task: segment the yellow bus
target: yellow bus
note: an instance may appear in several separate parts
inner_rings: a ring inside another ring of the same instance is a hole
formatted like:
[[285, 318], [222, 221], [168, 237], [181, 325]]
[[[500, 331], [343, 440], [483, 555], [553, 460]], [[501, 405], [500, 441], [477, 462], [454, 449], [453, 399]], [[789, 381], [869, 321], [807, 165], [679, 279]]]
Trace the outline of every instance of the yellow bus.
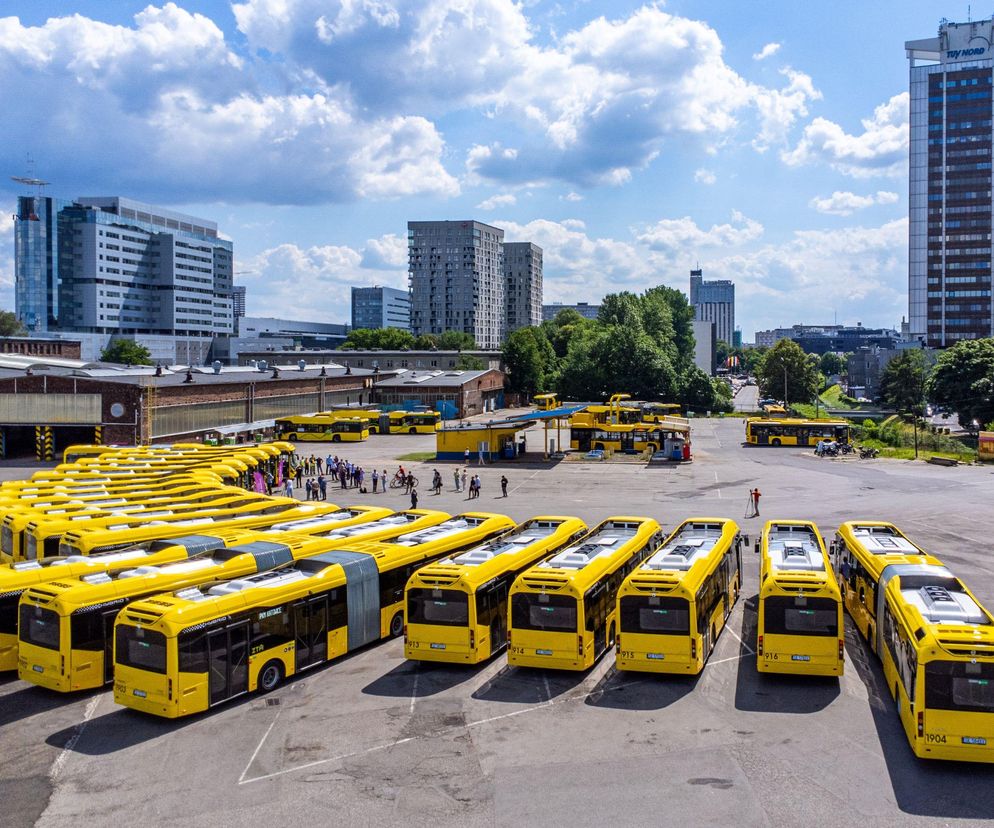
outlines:
[[211, 510], [166, 518], [160, 523], [120, 524], [103, 528], [66, 531], [59, 545], [59, 555], [81, 555], [100, 554], [151, 541], [178, 537], [200, 530], [256, 529], [269, 527], [276, 523], [296, 518], [323, 514], [338, 508], [332, 504], [308, 504], [285, 498], [268, 498], [270, 505], [256, 505], [227, 510]]
[[618, 670], [695, 675], [701, 672], [725, 624], [741, 590], [741, 555], [742, 539], [735, 521], [720, 518], [700, 517], [689, 519], [680, 524], [658, 549], [626, 578], [618, 593], [619, 634], [617, 643], [616, 666]]
[[232, 545], [189, 559], [110, 572], [93, 573], [76, 578], [64, 578], [29, 588], [20, 598], [18, 636], [18, 675], [23, 680], [61, 693], [100, 687], [113, 681], [113, 625], [119, 612], [133, 602], [164, 592], [185, 589], [207, 583], [243, 577], [267, 571], [328, 549], [328, 542], [322, 539], [286, 536], [278, 540], [246, 533]]
[[441, 426], [441, 420], [439, 412], [435, 411], [422, 412], [392, 411], [388, 415], [390, 433], [425, 434], [434, 434]]
[[822, 440], [833, 440], [839, 442], [850, 442], [850, 424], [844, 421], [818, 420], [787, 418], [780, 419], [770, 418], [747, 418], [745, 427], [747, 443], [758, 445], [781, 446], [813, 446]]
[[515, 580], [510, 592], [508, 662], [510, 666], [541, 667], [569, 670], [587, 670], [614, 644], [616, 634], [616, 594], [622, 582], [632, 570], [648, 557], [661, 540], [660, 526], [654, 519], [643, 517], [611, 517], [599, 524], [576, 543], [528, 569]]
[[273, 690], [287, 677], [384, 638], [402, 633], [404, 585], [416, 569], [442, 556], [485, 541], [514, 527], [510, 518], [486, 513], [466, 513], [452, 520], [448, 532], [428, 536], [432, 529], [412, 534], [407, 542], [350, 544], [262, 574], [135, 602], [118, 615], [115, 630], [114, 698], [117, 703], [170, 719], [195, 713], [247, 692]]
[[994, 618], [943, 563], [913, 543], [893, 523], [852, 521], [841, 525], [832, 546], [832, 558], [843, 585], [845, 605], [861, 634], [881, 660], [888, 688], [896, 702], [898, 715], [916, 757], [994, 763]]
[[220, 534], [216, 536], [192, 536], [157, 542], [123, 551], [89, 557], [55, 557], [42, 560], [17, 562], [7, 567], [0, 567], [0, 671], [16, 671], [18, 647], [17, 634], [18, 605], [21, 595], [29, 588], [65, 578], [74, 578], [89, 574], [114, 571], [146, 564], [155, 564], [184, 559], [225, 546], [234, 536]]
[[783, 406], [776, 403], [768, 403], [762, 406], [762, 409], [768, 418], [788, 418], [788, 410]]
[[[279, 511], [299, 505], [299, 501], [283, 498], [272, 498], [235, 489], [220, 490], [221, 496], [209, 501], [193, 504], [180, 503], [168, 508], [159, 507], [128, 515], [41, 515], [33, 517], [24, 528], [21, 544], [23, 558], [29, 560], [57, 555], [90, 554], [72, 542], [63, 542], [67, 533], [75, 538], [82, 534], [102, 531], [112, 533], [101, 537], [123, 538], [124, 534], [144, 527], [163, 527], [168, 524], [181, 525], [188, 521], [216, 517], [223, 519], [245, 513], [257, 513], [263, 510]], [[190, 532], [180, 531], [171, 536], [181, 536]], [[126, 544], [122, 542], [112, 548], [121, 548]], [[157, 539], [153, 533], [147, 539]]]
[[281, 438], [293, 441], [308, 442], [356, 442], [368, 439], [369, 433], [368, 420], [356, 417], [346, 419], [320, 414], [314, 414], [283, 418], [275, 420], [275, 429]]
[[844, 668], [844, 627], [841, 595], [824, 542], [815, 523], [809, 521], [779, 520], [766, 522], [758, 545], [761, 556], [756, 656], [758, 672], [827, 676], [842, 676]]
[[338, 513], [311, 518], [305, 518], [277, 523], [270, 527], [259, 531], [267, 533], [276, 533], [285, 532], [318, 536], [334, 540], [343, 539], [351, 542], [372, 541], [404, 535], [437, 525], [452, 518], [449, 514], [441, 511], [417, 509], [394, 513], [387, 510], [387, 514], [375, 517], [367, 521], [346, 525], [346, 521], [328, 524], [325, 519]]
[[641, 404], [641, 420], [644, 422], [663, 422], [668, 418], [681, 417], [682, 413], [682, 408], [680, 404], [670, 403], [647, 402]]
[[475, 664], [486, 660], [505, 647], [508, 593], [516, 577], [538, 561], [579, 540], [588, 531], [583, 521], [572, 517], [540, 516], [524, 522], [513, 531], [497, 539], [426, 566], [416, 572], [407, 583], [405, 593], [405, 657], [414, 660]]
[[374, 407], [365, 408], [349, 406], [345, 406], [341, 408], [333, 408], [327, 411], [318, 412], [318, 416], [326, 416], [335, 419], [359, 419], [365, 422], [370, 434], [376, 434], [380, 433], [380, 423], [381, 413], [379, 409]]
[[667, 438], [674, 435], [685, 437], [689, 434], [689, 426], [670, 422], [660, 423], [614, 424], [610, 423], [588, 425], [584, 424], [570, 424], [570, 448], [577, 451], [608, 450], [619, 452], [649, 452], [654, 453], [663, 449]]

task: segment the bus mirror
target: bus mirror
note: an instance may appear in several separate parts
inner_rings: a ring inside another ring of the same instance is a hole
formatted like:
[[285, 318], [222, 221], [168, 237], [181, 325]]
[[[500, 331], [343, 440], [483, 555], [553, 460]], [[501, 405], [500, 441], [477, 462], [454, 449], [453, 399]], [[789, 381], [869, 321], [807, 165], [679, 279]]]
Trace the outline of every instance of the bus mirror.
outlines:
[[761, 544], [759, 540], [757, 540], [754, 546], [754, 552], [755, 554], [759, 554], [761, 550]]

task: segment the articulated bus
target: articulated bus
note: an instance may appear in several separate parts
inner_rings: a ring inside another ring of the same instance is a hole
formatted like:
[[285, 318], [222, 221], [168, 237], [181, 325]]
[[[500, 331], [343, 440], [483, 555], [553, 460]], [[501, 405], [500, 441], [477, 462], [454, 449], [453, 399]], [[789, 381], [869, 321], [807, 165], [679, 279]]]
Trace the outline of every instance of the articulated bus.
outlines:
[[156, 564], [185, 559], [226, 546], [236, 538], [235, 534], [219, 534], [215, 536], [191, 536], [153, 543], [118, 552], [88, 557], [55, 557], [42, 560], [17, 562], [8, 567], [0, 567], [0, 671], [16, 670], [18, 647], [18, 604], [21, 596], [29, 588], [66, 578], [76, 578], [84, 575], [132, 568], [146, 564]]
[[757, 670], [762, 672], [825, 676], [842, 676], [844, 668], [844, 630], [841, 594], [825, 545], [816, 525], [810, 521], [780, 520], [766, 522], [757, 550], [761, 555], [757, 642]]
[[648, 451], [654, 453], [662, 449], [667, 438], [674, 433], [686, 437], [690, 427], [669, 422], [664, 423], [608, 424], [583, 425], [571, 424], [570, 431], [570, 446], [573, 450], [588, 451], [592, 449], [611, 450], [618, 452], [639, 452]]
[[614, 644], [616, 634], [616, 596], [623, 579], [658, 547], [662, 536], [660, 526], [654, 519], [643, 517], [612, 517], [599, 524], [576, 543], [526, 570], [515, 581], [510, 592], [508, 664], [514, 666], [551, 668], [569, 670], [587, 670]]
[[327, 518], [333, 518], [338, 512], [313, 518], [305, 518], [277, 523], [270, 527], [259, 531], [276, 534], [281, 532], [322, 537], [333, 540], [347, 540], [351, 542], [380, 540], [404, 535], [437, 525], [451, 519], [450, 515], [441, 511], [417, 509], [393, 513], [386, 510], [388, 514], [348, 525], [348, 521], [336, 521], [329, 523]]
[[414, 660], [474, 664], [487, 660], [506, 646], [506, 629], [508, 594], [516, 577], [538, 561], [579, 540], [588, 531], [583, 521], [572, 517], [540, 516], [527, 521], [502, 537], [426, 566], [416, 572], [406, 585], [405, 612], [405, 657]]
[[[221, 491], [221, 496], [209, 501], [194, 504], [178, 503], [168, 508], [148, 509], [138, 513], [118, 516], [113, 514], [95, 515], [41, 515], [33, 517], [24, 528], [20, 548], [24, 558], [29, 560], [57, 555], [90, 554], [89, 547], [62, 542], [66, 534], [76, 537], [83, 533], [105, 532], [101, 539], [118, 533], [118, 538], [124, 538], [123, 530], [133, 531], [143, 527], [160, 527], [189, 520], [219, 516], [225, 517], [271, 509], [278, 511], [299, 505], [299, 501], [287, 498], [273, 498], [236, 489]], [[131, 543], [116, 543], [114, 549]], [[172, 536], [180, 536], [190, 532], [182, 531]], [[146, 539], [155, 539], [159, 537], [153, 534]], [[230, 491], [238, 493], [231, 496]]]
[[784, 418], [779, 419], [755, 418], [747, 418], [745, 427], [747, 443], [758, 445], [781, 446], [813, 446], [822, 440], [832, 440], [840, 442], [850, 442], [850, 424], [844, 421], [816, 420]]
[[617, 670], [695, 675], [702, 671], [740, 593], [742, 572], [741, 557], [742, 537], [734, 520], [701, 517], [684, 520], [653, 554], [629, 575], [618, 592], [619, 633], [617, 643], [616, 664]]
[[216, 526], [219, 530], [267, 528], [278, 522], [322, 514], [338, 509], [332, 504], [307, 504], [287, 498], [267, 498], [271, 505], [257, 505], [228, 510], [213, 510], [169, 517], [158, 523], [125, 524], [97, 529], [81, 529], [66, 532], [58, 546], [60, 555], [89, 555], [113, 551], [149, 541], [179, 537], [192, 531]]
[[54, 581], [28, 589], [21, 597], [19, 607], [18, 675], [21, 679], [58, 692], [69, 692], [100, 687], [113, 681], [113, 626], [118, 613], [133, 602], [158, 594], [261, 573], [311, 555], [328, 551], [329, 543], [323, 539], [287, 536], [278, 540], [245, 533], [232, 545], [189, 559], [110, 572], [103, 572]]
[[892, 523], [854, 521], [841, 524], [832, 547], [832, 556], [843, 587], [843, 600], [859, 631], [882, 662], [884, 675], [912, 750], [920, 758], [994, 763], [994, 618], [947, 567], [906, 538]]
[[439, 412], [435, 411], [421, 412], [393, 411], [388, 414], [389, 433], [424, 434], [434, 434], [441, 426], [441, 420]]
[[304, 442], [326, 441], [335, 442], [352, 442], [365, 441], [369, 436], [368, 420], [362, 418], [354, 417], [346, 419], [319, 414], [282, 418], [275, 421], [275, 430], [282, 439]]
[[350, 544], [249, 578], [162, 595], [129, 605], [116, 619], [114, 697], [117, 703], [171, 719], [195, 713], [247, 692], [272, 690], [288, 677], [381, 639], [402, 633], [404, 586], [415, 570], [429, 562], [508, 531], [514, 524], [507, 517], [485, 513], [467, 513], [451, 520], [447, 531], [429, 535], [432, 529], [410, 534], [406, 542]]

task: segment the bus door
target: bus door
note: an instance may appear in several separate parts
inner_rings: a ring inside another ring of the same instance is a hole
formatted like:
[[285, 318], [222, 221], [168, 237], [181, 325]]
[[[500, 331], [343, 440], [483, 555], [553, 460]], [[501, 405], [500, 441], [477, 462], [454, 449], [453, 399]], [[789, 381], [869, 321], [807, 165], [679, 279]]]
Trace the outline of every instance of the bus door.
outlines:
[[211, 706], [248, 690], [248, 621], [224, 629], [214, 631], [208, 634], [209, 661], [209, 699]]
[[322, 663], [327, 659], [328, 628], [327, 623], [326, 596], [323, 595], [295, 603], [293, 609], [295, 628], [295, 671], [300, 671], [315, 664]]
[[633, 430], [627, 430], [620, 433], [619, 435], [620, 448], [622, 452], [634, 451], [635, 439], [635, 434]]
[[809, 446], [809, 432], [807, 428], [798, 428], [796, 431], [796, 444], [799, 446]]
[[591, 450], [591, 431], [588, 429], [577, 429], [575, 432], [577, 440], [577, 450], [585, 452]]
[[767, 445], [769, 442], [769, 429], [765, 426], [753, 426], [753, 432], [755, 435], [757, 444], [762, 445]]
[[113, 653], [114, 641], [114, 624], [121, 607], [115, 607], [114, 609], [103, 613], [101, 620], [101, 624], [103, 632], [104, 671], [103, 682], [106, 684], [112, 683], [114, 676], [114, 657]]

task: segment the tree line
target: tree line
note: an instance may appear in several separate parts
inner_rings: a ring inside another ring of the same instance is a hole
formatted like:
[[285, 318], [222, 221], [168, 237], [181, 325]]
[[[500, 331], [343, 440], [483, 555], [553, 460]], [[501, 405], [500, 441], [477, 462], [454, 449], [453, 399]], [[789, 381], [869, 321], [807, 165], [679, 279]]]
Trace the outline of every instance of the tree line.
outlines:
[[578, 400], [601, 400], [613, 393], [627, 393], [638, 399], [678, 402], [691, 411], [730, 411], [731, 392], [727, 384], [711, 377], [694, 365], [693, 310], [682, 291], [659, 285], [640, 294], [625, 292], [605, 296], [596, 319], [588, 319], [571, 309], [564, 309], [554, 319], [512, 332], [504, 345], [503, 358], [508, 373], [507, 390], [529, 396], [545, 392], [557, 392], [562, 398]]

